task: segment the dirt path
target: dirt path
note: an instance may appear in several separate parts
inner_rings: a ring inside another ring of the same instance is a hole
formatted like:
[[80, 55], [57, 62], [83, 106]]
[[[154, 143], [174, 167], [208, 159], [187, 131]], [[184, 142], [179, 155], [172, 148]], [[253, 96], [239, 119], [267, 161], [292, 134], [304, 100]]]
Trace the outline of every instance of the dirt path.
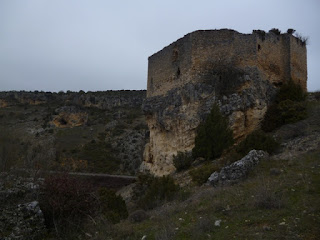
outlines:
[[98, 173], [73, 172], [51, 171], [41, 171], [36, 173], [36, 172], [31, 173], [28, 169], [19, 168], [14, 170], [17, 172], [23, 173], [28, 172], [32, 176], [42, 177], [45, 178], [45, 176], [50, 175], [67, 174], [71, 176], [79, 178], [92, 184], [96, 188], [105, 187], [110, 188], [116, 190], [118, 190], [123, 187], [135, 182], [137, 178], [136, 176], [121, 175], [117, 175]]
[[[74, 172], [70, 172], [67, 174], [78, 177], [92, 184], [96, 188], [104, 187], [109, 188], [116, 190], [118, 190], [123, 187], [135, 182], [137, 177], [133, 176], [119, 175], [104, 174], [96, 173], [90, 173]], [[59, 173], [60, 172], [56, 172], [50, 171], [51, 174]]]

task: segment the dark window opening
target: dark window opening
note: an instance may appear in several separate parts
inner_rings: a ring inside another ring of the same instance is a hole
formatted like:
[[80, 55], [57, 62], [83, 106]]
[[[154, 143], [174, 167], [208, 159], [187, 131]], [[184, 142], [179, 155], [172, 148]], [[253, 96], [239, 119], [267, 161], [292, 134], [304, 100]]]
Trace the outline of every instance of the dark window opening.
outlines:
[[178, 68], [176, 74], [177, 77], [179, 77], [181, 73], [180, 70], [180, 68]]
[[259, 43], [258, 46], [258, 50], [261, 50], [261, 47]]
[[283, 83], [281, 82], [274, 82], [273, 85], [277, 87], [279, 87], [283, 85]]
[[67, 121], [63, 118], [62, 117], [59, 121], [61, 125], [66, 125], [67, 123]]
[[222, 76], [220, 74], [219, 79], [220, 80], [222, 80]]

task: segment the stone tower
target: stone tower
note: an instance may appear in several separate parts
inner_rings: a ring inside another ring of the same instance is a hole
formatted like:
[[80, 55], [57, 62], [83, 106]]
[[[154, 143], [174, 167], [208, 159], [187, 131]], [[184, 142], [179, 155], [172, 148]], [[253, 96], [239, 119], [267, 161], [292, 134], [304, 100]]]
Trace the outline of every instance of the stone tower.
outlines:
[[169, 174], [175, 170], [172, 161], [173, 155], [180, 151], [191, 151], [194, 146], [195, 129], [206, 117], [214, 103], [218, 104], [222, 113], [229, 118], [229, 124], [233, 131], [236, 140], [241, 139], [254, 130], [258, 128], [268, 106], [272, 102], [277, 88], [290, 79], [299, 84], [306, 90], [307, 74], [306, 51], [305, 43], [291, 34], [281, 34], [274, 32], [255, 31], [251, 34], [241, 34], [231, 29], [197, 31], [190, 33], [149, 57], [148, 71], [147, 98], [143, 108], [150, 131], [150, 142], [146, 145], [142, 169], [147, 170], [156, 175], [164, 175]]

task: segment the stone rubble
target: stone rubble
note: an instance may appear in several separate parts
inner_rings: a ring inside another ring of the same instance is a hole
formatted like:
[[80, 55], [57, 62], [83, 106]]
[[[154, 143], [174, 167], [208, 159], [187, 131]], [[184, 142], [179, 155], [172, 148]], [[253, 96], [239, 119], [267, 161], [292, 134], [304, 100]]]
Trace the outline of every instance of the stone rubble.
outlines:
[[43, 214], [40, 208], [37, 198], [39, 191], [40, 185], [43, 184], [43, 179], [26, 178], [3, 172], [0, 175], [0, 206], [1, 204], [0, 213], [0, 240], [23, 239], [40, 239], [46, 231]]
[[238, 181], [246, 177], [248, 173], [254, 166], [258, 164], [260, 160], [267, 157], [268, 155], [269, 154], [261, 150], [251, 150], [247, 155], [240, 160], [237, 161], [227, 166], [222, 168], [220, 172], [215, 171], [208, 179], [208, 183], [214, 186], [215, 186], [219, 184], [233, 183]]

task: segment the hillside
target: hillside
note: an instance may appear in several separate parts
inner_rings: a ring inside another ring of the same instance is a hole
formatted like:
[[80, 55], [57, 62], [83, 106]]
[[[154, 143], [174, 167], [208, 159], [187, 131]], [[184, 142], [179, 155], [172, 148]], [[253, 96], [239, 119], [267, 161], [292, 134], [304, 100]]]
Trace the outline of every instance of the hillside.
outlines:
[[[309, 114], [306, 119], [280, 127], [268, 134], [280, 142], [280, 148], [253, 168], [243, 180], [224, 185], [212, 186], [208, 184], [198, 184], [192, 181], [191, 172], [197, 169], [208, 169], [213, 172], [209, 164], [219, 163], [228, 165], [224, 157], [205, 162], [199, 161], [188, 169], [177, 172], [168, 177], [157, 178], [147, 175], [138, 175], [138, 181], [118, 191], [118, 196], [107, 189], [90, 185], [88, 181], [57, 174], [50, 175], [33, 173], [30, 178], [28, 173], [9, 171], [0, 174], [0, 203], [3, 208], [0, 212], [0, 238], [11, 236], [21, 239], [28, 239], [31, 235], [35, 239], [157, 239], [318, 239], [320, 219], [320, 102], [319, 93], [310, 94], [304, 103]], [[137, 147], [129, 136], [139, 133], [145, 137], [147, 132], [140, 108], [120, 106], [102, 110], [95, 107], [88, 107], [65, 103], [49, 107], [47, 102], [36, 105], [14, 104], [0, 109], [2, 141], [1, 157], [6, 156], [7, 162], [2, 162], [2, 167], [21, 166], [29, 166], [35, 170], [48, 169], [80, 170], [92, 172], [128, 173], [128, 169], [120, 167], [126, 159], [120, 159], [121, 153], [114, 152], [117, 141], [128, 145], [122, 145], [123, 151], [131, 150], [129, 145]], [[121, 160], [111, 161], [120, 165], [108, 163], [111, 159], [107, 153], [112, 153]], [[86, 157], [88, 162], [82, 166], [80, 156]], [[137, 167], [131, 167], [132, 174], [137, 171]], [[92, 152], [96, 161], [90, 162]], [[135, 112], [132, 118], [127, 116]]]
[[0, 92], [0, 125], [2, 152], [5, 156], [1, 160], [1, 166], [4, 170], [8, 170], [11, 166], [44, 170], [61, 170], [106, 173], [128, 174], [135, 175], [141, 163], [143, 150], [148, 133], [141, 107], [147, 91], [134, 91], [78, 92], [55, 93], [47, 92]]
[[247, 179], [234, 185], [215, 187], [203, 185], [199, 187], [190, 182], [186, 184], [188, 171], [175, 175], [176, 180], [183, 182], [185, 186], [180, 189], [174, 200], [147, 212], [143, 221], [137, 220], [127, 220], [106, 229], [106, 223], [98, 225], [98, 232], [95, 239], [241, 239], [318, 239], [320, 232], [319, 228], [320, 220], [320, 133], [320, 107], [319, 98], [316, 100], [314, 95], [310, 95], [308, 102], [308, 118], [293, 124], [287, 124], [271, 133], [281, 141], [281, 148], [277, 153], [264, 160], [248, 175]]

